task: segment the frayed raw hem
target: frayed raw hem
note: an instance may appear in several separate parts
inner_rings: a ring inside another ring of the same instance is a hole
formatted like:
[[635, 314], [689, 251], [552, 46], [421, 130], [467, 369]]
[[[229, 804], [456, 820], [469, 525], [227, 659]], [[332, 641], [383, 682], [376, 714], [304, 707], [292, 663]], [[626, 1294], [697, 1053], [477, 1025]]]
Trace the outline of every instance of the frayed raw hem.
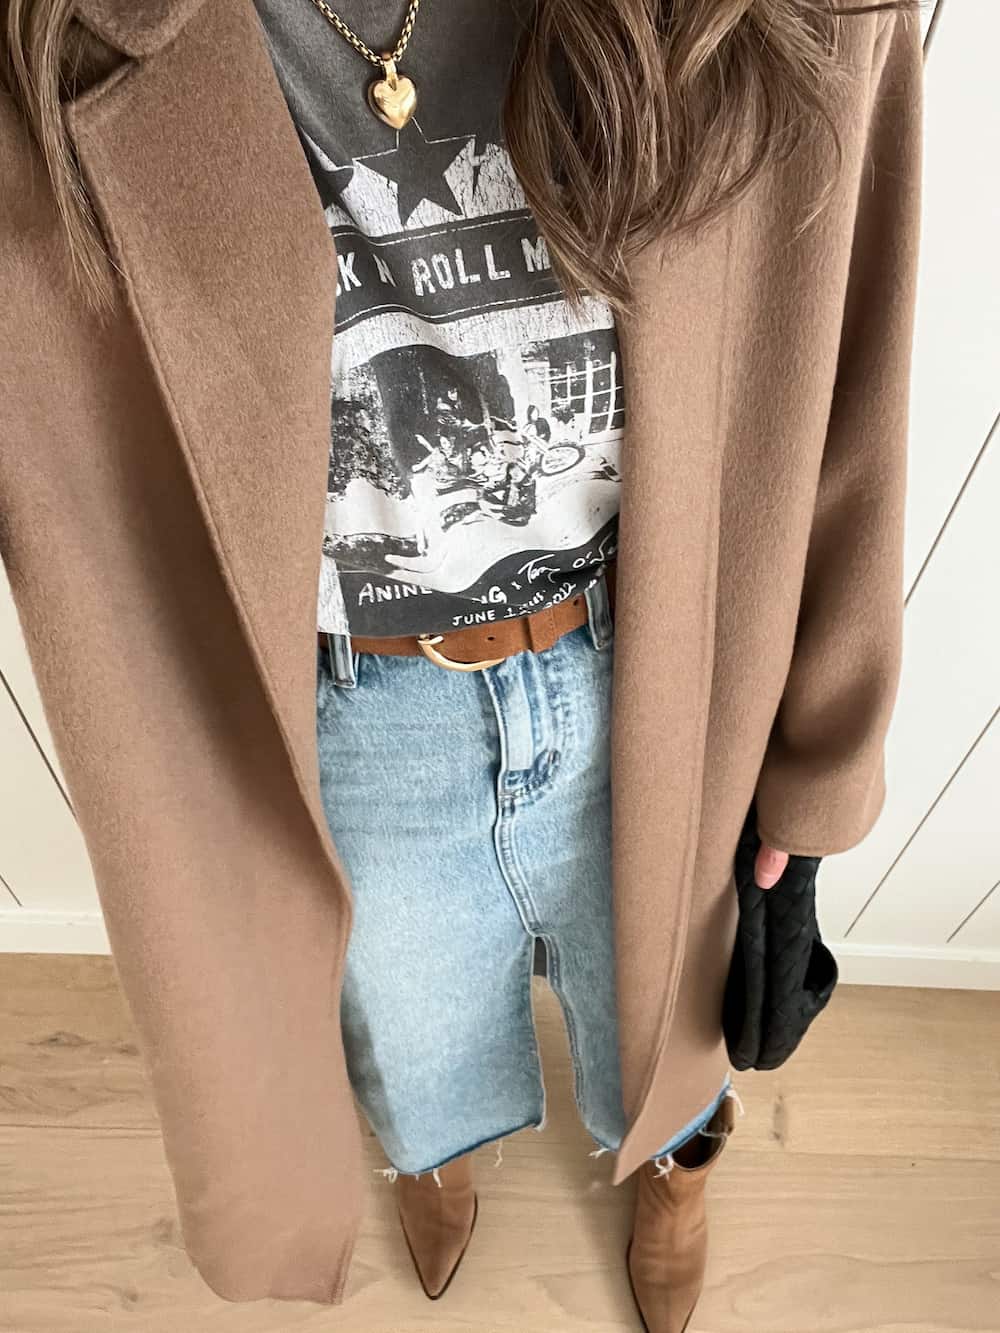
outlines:
[[[738, 1112], [741, 1117], [745, 1115], [745, 1109], [739, 1094], [731, 1085], [728, 1085], [722, 1098], [720, 1098], [719, 1105], [727, 1098], [736, 1101]], [[706, 1123], [699, 1126], [697, 1133], [707, 1137], [728, 1139], [729, 1131], [713, 1132], [705, 1127]]]
[[744, 1105], [738, 1092], [730, 1081], [726, 1088], [725, 1096], [735, 1101], [736, 1103], [739, 1116], [742, 1117], [746, 1114]]
[[[718, 1096], [705, 1111], [696, 1127], [683, 1139], [672, 1145], [668, 1151], [661, 1150], [647, 1160], [655, 1165], [659, 1176], [668, 1175], [674, 1165], [674, 1153], [697, 1134], [715, 1138], [727, 1136], [722, 1133], [716, 1133], [705, 1128], [726, 1098], [735, 1100], [740, 1117], [745, 1116], [745, 1109], [739, 1094], [733, 1086], [731, 1081], [728, 1077]], [[590, 1135], [596, 1146], [588, 1155], [596, 1159], [609, 1152], [617, 1152], [618, 1150], [603, 1142], [594, 1135]]]
[[496, 1136], [492, 1135], [477, 1142], [471, 1146], [452, 1154], [435, 1165], [419, 1171], [405, 1171], [392, 1164], [384, 1168], [375, 1168], [373, 1173], [383, 1176], [389, 1183], [393, 1183], [402, 1175], [414, 1178], [427, 1174], [432, 1174], [440, 1188], [441, 1182], [438, 1172], [445, 1166], [461, 1157], [469, 1154], [490, 1143], [496, 1144], [497, 1157], [493, 1164], [495, 1168], [501, 1167], [503, 1161], [502, 1146], [505, 1138], [524, 1129], [541, 1129], [544, 1122], [533, 1119], [516, 1126]]
[[[668, 1175], [674, 1166], [673, 1152], [669, 1152], [647, 1159], [656, 1166], [658, 1176]], [[600, 1145], [588, 1154], [589, 1157], [597, 1159], [606, 1154], [616, 1150]], [[702, 1132], [700, 1129], [694, 1132]], [[693, 1133], [690, 1137], [694, 1137]]]

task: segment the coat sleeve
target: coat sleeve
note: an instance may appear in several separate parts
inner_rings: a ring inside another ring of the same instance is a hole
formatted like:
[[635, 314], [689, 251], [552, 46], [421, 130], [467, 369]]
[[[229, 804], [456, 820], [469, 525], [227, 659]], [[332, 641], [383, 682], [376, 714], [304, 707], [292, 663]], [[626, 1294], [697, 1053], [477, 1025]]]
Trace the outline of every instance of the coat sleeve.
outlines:
[[868, 833], [880, 813], [885, 797], [884, 744], [898, 685], [902, 640], [903, 590], [902, 558], [912, 336], [917, 274], [922, 163], [923, 67], [920, 25], [915, 12], [892, 11], [882, 18], [875, 39], [866, 103], [867, 127], [833, 396], [818, 484], [792, 660], [760, 771], [756, 794], [758, 832], [765, 842], [793, 854], [824, 855], [849, 849]]

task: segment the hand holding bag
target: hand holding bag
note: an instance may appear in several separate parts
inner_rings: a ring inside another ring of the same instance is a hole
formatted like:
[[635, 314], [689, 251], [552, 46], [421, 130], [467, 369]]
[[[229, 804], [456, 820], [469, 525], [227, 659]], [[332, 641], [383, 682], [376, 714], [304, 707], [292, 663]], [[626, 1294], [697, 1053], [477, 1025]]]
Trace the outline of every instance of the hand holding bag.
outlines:
[[754, 862], [762, 842], [756, 831], [756, 808], [752, 803], [736, 849], [735, 880], [739, 898], [739, 918], [735, 947], [724, 996], [723, 1029], [731, 1063], [736, 1070], [777, 1068], [795, 1051], [813, 1020], [827, 1004], [839, 977], [836, 960], [821, 938], [817, 921], [815, 887], [820, 858], [792, 854], [778, 883], [772, 889], [759, 889], [754, 878]]

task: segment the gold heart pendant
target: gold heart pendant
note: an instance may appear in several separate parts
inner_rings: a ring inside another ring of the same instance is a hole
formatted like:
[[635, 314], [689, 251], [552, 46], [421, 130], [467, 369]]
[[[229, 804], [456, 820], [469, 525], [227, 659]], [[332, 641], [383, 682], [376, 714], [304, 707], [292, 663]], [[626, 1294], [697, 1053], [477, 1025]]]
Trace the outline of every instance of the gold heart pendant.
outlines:
[[373, 81], [368, 88], [368, 98], [370, 106], [378, 118], [391, 127], [398, 130], [404, 127], [415, 111], [417, 98], [415, 86], [410, 78], [397, 74], [394, 60], [388, 54], [382, 57], [384, 77]]

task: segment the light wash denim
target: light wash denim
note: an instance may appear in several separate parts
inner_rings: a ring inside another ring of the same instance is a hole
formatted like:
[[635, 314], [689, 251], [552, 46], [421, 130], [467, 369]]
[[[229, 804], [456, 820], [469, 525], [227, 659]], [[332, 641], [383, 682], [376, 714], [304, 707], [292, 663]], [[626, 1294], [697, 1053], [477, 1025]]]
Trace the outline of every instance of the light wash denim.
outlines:
[[[407, 1174], [429, 1171], [482, 1144], [545, 1121], [545, 1094], [531, 1006], [534, 942], [545, 944], [548, 978], [566, 1017], [580, 1118], [599, 1148], [617, 1151], [625, 1130], [617, 1046], [610, 857], [609, 728], [613, 633], [603, 579], [587, 592], [588, 621], [542, 652], [522, 652], [486, 670], [460, 674], [423, 659], [353, 652], [348, 636], [331, 636], [318, 670], [318, 738], [323, 799], [332, 835], [352, 882], [356, 912], [347, 956], [342, 1014], [348, 1069], [356, 1096], [394, 1168]], [[665, 1157], [706, 1124], [729, 1089], [728, 1078], [718, 1095], [691, 1123], [671, 1132], [656, 1157]]]

